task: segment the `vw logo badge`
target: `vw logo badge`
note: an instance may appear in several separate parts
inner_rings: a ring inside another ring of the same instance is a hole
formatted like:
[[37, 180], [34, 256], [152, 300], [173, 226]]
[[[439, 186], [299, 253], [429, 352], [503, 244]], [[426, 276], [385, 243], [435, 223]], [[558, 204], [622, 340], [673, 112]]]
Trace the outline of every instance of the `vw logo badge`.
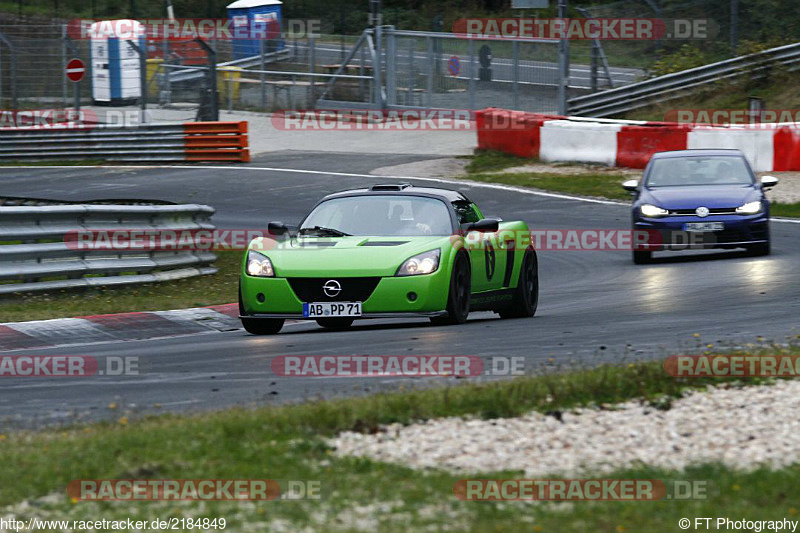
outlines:
[[709, 209], [706, 207], [701, 206], [696, 209], [696, 215], [699, 217], [703, 218], [707, 217], [710, 213]]
[[325, 294], [329, 297], [333, 298], [339, 295], [342, 289], [341, 285], [338, 281], [334, 280], [329, 280], [323, 284], [323, 290]]

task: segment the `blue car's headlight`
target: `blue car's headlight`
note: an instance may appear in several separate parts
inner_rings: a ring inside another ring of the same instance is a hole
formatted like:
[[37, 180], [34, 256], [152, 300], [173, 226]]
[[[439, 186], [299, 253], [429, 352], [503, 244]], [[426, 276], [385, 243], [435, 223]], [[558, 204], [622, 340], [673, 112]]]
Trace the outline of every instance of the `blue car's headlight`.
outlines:
[[404, 261], [398, 270], [395, 276], [412, 276], [417, 275], [430, 274], [434, 272], [438, 269], [440, 257], [440, 249], [436, 249], [416, 255]]
[[749, 202], [735, 209], [737, 214], [750, 215], [756, 214], [761, 212], [763, 208], [762, 202], [759, 200], [757, 201]]
[[650, 204], [644, 204], [640, 206], [640, 211], [643, 216], [650, 218], [655, 218], [665, 216], [669, 214], [669, 211], [660, 207]]
[[257, 252], [251, 251], [248, 252], [246, 270], [248, 275], [256, 277], [275, 277], [273, 266], [269, 258]]

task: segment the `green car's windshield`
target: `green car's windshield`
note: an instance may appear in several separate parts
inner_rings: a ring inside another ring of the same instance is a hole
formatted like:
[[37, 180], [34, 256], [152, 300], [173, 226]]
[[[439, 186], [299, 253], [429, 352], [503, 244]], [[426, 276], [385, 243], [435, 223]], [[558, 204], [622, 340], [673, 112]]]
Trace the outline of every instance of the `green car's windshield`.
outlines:
[[701, 185], [749, 185], [753, 183], [753, 178], [747, 167], [744, 159], [738, 156], [691, 156], [687, 157], [673, 157], [654, 160], [653, 165], [646, 183], [646, 187], [694, 186]]
[[[451, 218], [446, 204], [442, 201], [426, 197], [391, 195], [366, 195], [331, 199], [320, 204], [310, 213], [300, 227], [300, 234], [332, 236], [334, 230], [345, 234], [360, 236], [390, 235], [403, 236], [448, 235], [452, 233]], [[324, 228], [321, 232], [315, 228]]]

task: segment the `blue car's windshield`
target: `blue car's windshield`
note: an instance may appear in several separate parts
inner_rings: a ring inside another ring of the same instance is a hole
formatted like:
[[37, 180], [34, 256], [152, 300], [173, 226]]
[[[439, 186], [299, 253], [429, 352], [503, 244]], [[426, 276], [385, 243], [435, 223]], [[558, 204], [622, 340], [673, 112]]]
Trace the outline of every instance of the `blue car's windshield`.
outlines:
[[743, 158], [738, 156], [689, 156], [658, 159], [654, 160], [645, 186], [650, 187], [693, 186], [702, 185], [749, 185], [753, 183], [753, 178]]
[[312, 211], [300, 227], [300, 233], [311, 235], [327, 231], [319, 228], [326, 228], [350, 235], [370, 236], [383, 235], [412, 236], [437, 235], [449, 235], [453, 232], [449, 212], [445, 203], [435, 199], [424, 197], [393, 195], [364, 195], [331, 199], [320, 204]]

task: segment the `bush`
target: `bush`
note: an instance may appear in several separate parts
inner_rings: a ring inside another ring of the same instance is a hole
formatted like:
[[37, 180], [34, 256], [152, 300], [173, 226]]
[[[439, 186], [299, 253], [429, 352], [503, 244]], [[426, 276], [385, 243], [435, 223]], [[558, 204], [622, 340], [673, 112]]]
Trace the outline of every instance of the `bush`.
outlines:
[[650, 71], [653, 77], [674, 73], [701, 66], [713, 61], [708, 57], [706, 53], [695, 46], [690, 44], [683, 44], [677, 52], [666, 55], [657, 61], [655, 63]]

